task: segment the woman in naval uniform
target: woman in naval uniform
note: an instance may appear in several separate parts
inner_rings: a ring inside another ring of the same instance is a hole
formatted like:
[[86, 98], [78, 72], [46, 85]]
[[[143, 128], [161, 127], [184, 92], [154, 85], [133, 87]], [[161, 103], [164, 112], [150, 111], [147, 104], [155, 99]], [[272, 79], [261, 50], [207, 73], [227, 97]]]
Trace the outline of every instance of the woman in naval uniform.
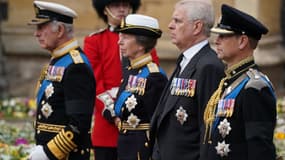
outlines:
[[121, 54], [129, 59], [130, 65], [119, 89], [116, 102], [115, 103], [113, 115], [116, 115], [113, 119], [119, 129], [118, 148], [118, 156], [119, 160], [147, 160], [150, 158], [149, 137], [150, 121], [162, 91], [167, 82], [167, 78], [163, 70], [154, 63], [152, 62], [152, 58], [149, 52], [155, 47], [157, 40], [161, 35], [157, 19], [147, 16], [136, 14], [132, 14], [127, 16], [121, 25], [118, 44], [119, 44]]

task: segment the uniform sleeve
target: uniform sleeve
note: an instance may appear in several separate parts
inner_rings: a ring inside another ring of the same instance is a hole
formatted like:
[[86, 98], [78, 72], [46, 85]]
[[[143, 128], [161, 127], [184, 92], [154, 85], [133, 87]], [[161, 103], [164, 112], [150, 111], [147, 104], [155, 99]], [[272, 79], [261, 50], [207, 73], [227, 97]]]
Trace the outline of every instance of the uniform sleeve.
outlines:
[[63, 79], [63, 86], [65, 102], [65, 112], [68, 117], [68, 121], [66, 127], [61, 131], [51, 140], [46, 144], [48, 145], [43, 147], [46, 153], [52, 153], [53, 156], [58, 159], [62, 159], [68, 155], [71, 151], [80, 146], [80, 141], [82, 141], [82, 135], [88, 135], [90, 128], [94, 102], [95, 90], [95, 82], [94, 77], [90, 68], [85, 64], [71, 64], [66, 70]]
[[248, 152], [248, 159], [257, 159], [262, 160], [275, 159], [275, 151], [273, 141], [273, 136], [276, 119], [276, 102], [275, 98], [269, 88], [265, 87], [264, 89], [258, 90], [254, 88], [249, 88], [243, 91], [239, 94], [243, 95], [242, 97], [242, 106], [245, 129], [245, 134], [248, 147], [247, 146]]
[[151, 119], [158, 102], [165, 86], [167, 83], [167, 77], [166, 77], [160, 73], [153, 73], [148, 77], [147, 82], [146, 89], [147, 89], [145, 94], [144, 97], [144, 108], [145, 106], [148, 114], [148, 118], [149, 120]]

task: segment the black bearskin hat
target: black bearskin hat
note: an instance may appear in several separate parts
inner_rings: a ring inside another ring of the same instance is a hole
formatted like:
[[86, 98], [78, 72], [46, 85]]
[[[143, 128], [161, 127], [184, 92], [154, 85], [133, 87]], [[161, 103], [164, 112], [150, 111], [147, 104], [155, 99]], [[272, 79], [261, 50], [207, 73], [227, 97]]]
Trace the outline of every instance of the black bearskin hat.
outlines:
[[132, 13], [135, 13], [137, 11], [141, 4], [141, 1], [139, 0], [92, 0], [92, 2], [93, 6], [97, 13], [99, 17], [103, 19], [105, 23], [106, 22], [107, 24], [107, 17], [104, 13], [105, 6], [111, 3], [116, 2], [120, 2], [125, 1], [130, 2], [130, 6], [132, 7]]

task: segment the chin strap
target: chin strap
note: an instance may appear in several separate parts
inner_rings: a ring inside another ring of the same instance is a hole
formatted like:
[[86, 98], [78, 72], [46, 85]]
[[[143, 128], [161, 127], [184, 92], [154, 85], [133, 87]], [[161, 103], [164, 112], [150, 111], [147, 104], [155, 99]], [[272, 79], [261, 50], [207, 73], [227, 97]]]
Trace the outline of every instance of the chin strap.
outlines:
[[110, 15], [114, 20], [116, 20], [120, 22], [122, 20], [118, 18], [108, 9], [110, 8], [106, 7], [105, 6], [105, 10], [109, 16]]

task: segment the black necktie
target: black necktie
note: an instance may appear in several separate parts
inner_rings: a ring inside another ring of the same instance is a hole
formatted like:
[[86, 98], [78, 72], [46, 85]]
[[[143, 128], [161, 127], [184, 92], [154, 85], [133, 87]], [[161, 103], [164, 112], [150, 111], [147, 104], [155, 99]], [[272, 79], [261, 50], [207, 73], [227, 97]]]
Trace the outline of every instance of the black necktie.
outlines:
[[184, 56], [183, 53], [181, 53], [178, 58], [176, 62], [176, 68], [174, 72], [176, 73], [173, 75], [178, 76], [180, 74], [181, 68], [180, 64], [183, 59]]

